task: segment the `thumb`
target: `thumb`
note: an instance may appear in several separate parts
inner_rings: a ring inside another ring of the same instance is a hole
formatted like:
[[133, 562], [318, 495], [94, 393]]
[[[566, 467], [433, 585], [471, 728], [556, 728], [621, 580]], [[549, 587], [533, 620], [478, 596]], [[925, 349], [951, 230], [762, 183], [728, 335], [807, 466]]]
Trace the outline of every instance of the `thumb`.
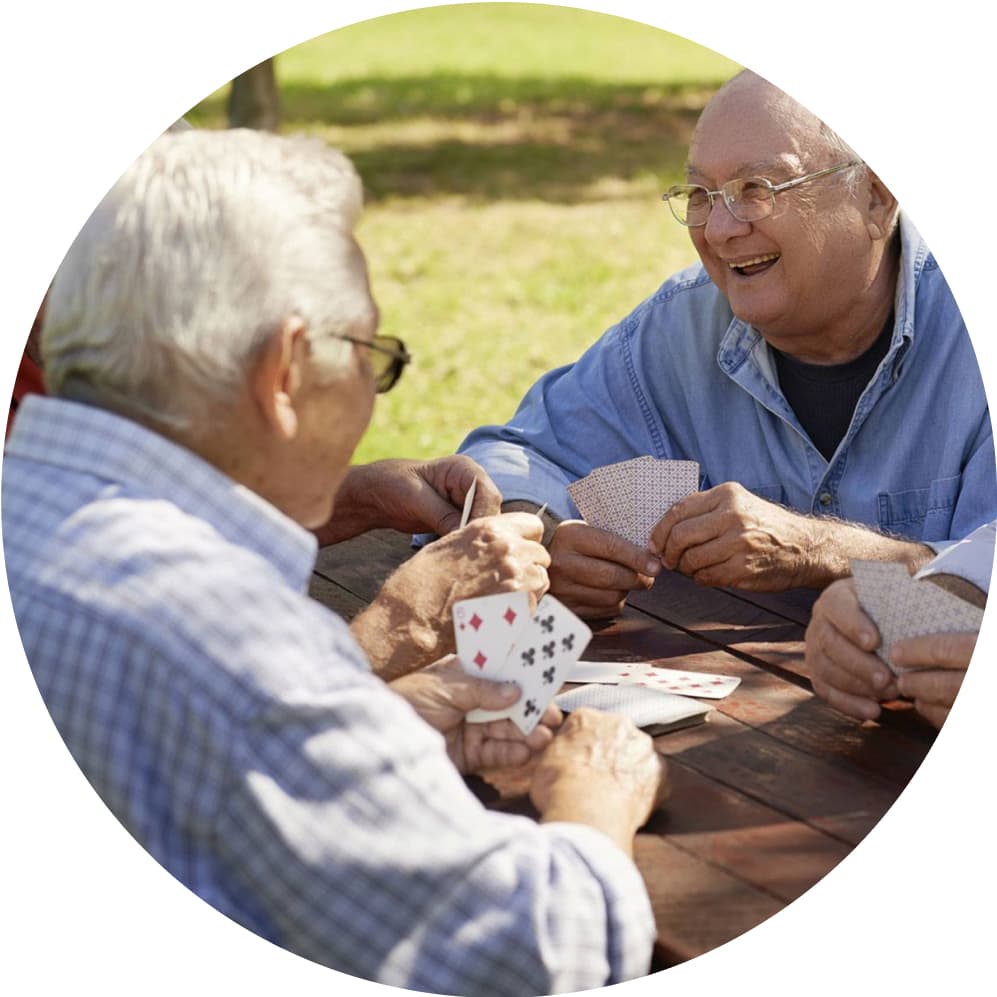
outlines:
[[499, 710], [510, 706], [518, 700], [521, 694], [519, 686], [513, 682], [495, 682], [484, 679], [475, 679], [468, 689], [469, 699], [473, 697], [476, 701], [469, 705], [467, 709]]

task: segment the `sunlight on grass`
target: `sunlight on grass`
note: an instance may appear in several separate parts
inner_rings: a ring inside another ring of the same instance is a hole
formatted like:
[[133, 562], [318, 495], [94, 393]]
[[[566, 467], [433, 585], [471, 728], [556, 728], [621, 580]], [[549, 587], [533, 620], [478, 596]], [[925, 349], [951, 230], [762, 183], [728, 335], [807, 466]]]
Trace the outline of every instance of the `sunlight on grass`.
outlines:
[[[727, 59], [668, 33], [633, 21], [569, 8], [522, 4], [471, 4], [409, 11], [356, 24], [306, 42], [276, 58], [284, 131], [316, 134], [350, 155], [364, 180], [367, 207], [358, 235], [370, 262], [372, 285], [382, 313], [382, 331], [405, 338], [416, 359], [394, 392], [379, 400], [371, 429], [358, 452], [359, 461], [388, 456], [434, 456], [452, 451], [472, 427], [509, 418], [526, 389], [545, 370], [571, 361], [674, 271], [695, 259], [686, 233], [670, 219], [659, 193], [682, 173], [687, 142], [698, 113], [716, 87], [739, 68]], [[198, 127], [225, 127], [224, 89], [192, 109], [188, 117]]]

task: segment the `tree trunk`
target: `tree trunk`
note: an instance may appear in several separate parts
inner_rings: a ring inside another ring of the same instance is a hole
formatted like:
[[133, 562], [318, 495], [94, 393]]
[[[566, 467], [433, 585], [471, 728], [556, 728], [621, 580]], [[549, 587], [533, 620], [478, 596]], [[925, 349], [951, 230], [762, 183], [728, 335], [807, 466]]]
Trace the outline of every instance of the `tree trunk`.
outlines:
[[270, 58], [241, 74], [232, 81], [228, 105], [229, 127], [246, 127], [275, 132], [279, 126], [280, 112], [280, 101], [274, 67], [274, 59]]

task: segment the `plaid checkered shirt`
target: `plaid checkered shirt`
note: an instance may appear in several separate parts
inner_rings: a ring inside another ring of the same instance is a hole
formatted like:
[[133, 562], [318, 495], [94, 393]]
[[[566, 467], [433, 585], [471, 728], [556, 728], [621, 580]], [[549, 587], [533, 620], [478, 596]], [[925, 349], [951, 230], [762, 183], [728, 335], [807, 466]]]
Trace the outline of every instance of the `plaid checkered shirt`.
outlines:
[[15, 613], [31, 668], [54, 721], [83, 772], [116, 816], [158, 861], [202, 899], [264, 937], [310, 959], [363, 978], [441, 994], [521, 995], [589, 989], [647, 973], [654, 931], [648, 896], [633, 863], [596, 830], [565, 823], [539, 825], [525, 817], [489, 812], [473, 796], [447, 757], [442, 738], [373, 674], [344, 622], [306, 595], [316, 544], [307, 531], [191, 453], [127, 419], [87, 406], [54, 398], [28, 397], [19, 412], [4, 458], [2, 505], [5, 558]]

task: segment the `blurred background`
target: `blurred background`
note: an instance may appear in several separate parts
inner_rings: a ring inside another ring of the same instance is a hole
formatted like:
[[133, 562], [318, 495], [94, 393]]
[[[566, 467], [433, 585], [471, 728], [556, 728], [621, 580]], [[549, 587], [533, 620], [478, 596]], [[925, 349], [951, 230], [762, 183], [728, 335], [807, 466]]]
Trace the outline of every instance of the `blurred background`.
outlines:
[[688, 137], [701, 109], [717, 86], [741, 67], [723, 57], [651, 26], [594, 12], [534, 4], [484, 3], [420, 9], [367, 21], [313, 39], [255, 67], [190, 110], [186, 118], [197, 128], [222, 128], [238, 125], [317, 135], [349, 154], [363, 177], [367, 207], [357, 234], [370, 264], [373, 291], [382, 312], [381, 332], [403, 338], [415, 359], [396, 389], [378, 400], [371, 428], [357, 453], [358, 462], [393, 456], [436, 456], [453, 451], [469, 430], [480, 424], [506, 421], [533, 380], [546, 370], [571, 361], [673, 272], [696, 258], [687, 234], [671, 218], [659, 194], [682, 177]]

